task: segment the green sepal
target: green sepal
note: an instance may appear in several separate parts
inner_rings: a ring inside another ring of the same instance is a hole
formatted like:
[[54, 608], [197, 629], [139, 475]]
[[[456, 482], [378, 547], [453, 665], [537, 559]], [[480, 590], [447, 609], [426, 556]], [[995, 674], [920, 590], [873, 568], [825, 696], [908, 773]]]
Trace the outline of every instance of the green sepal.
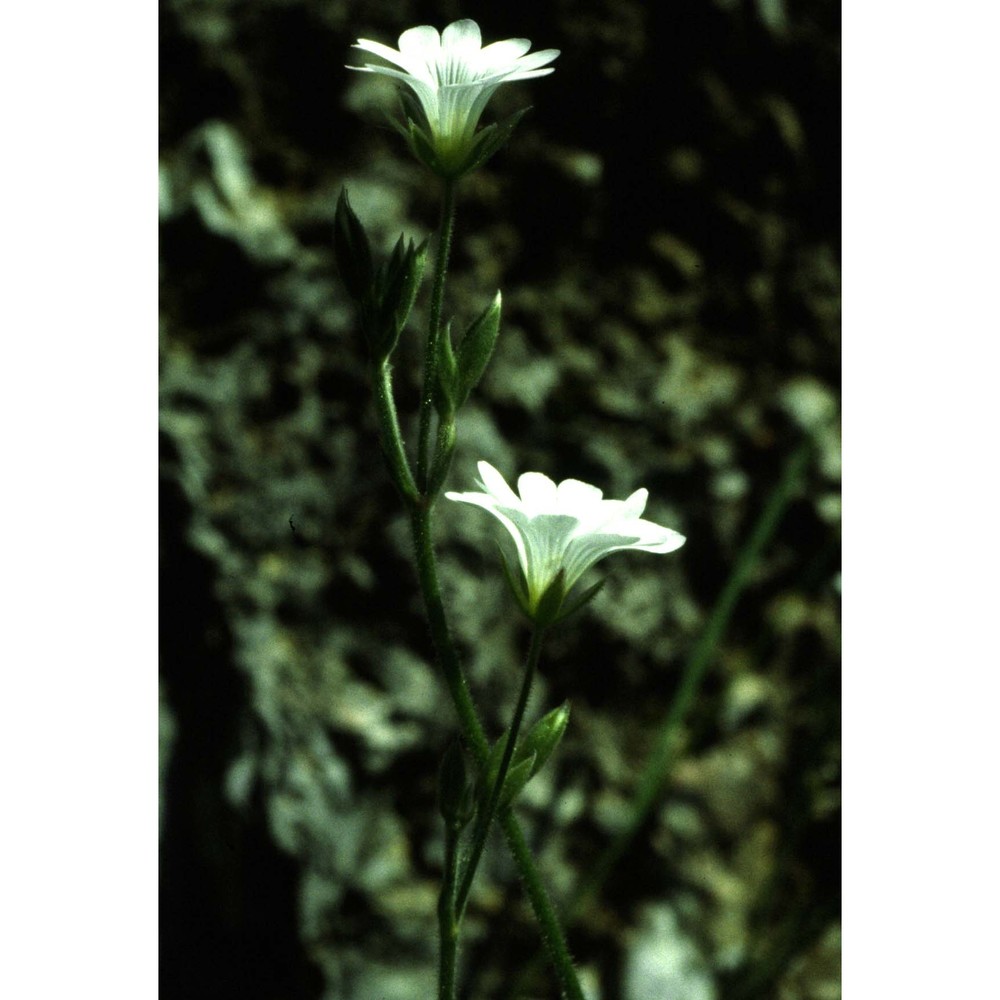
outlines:
[[433, 142], [424, 129], [419, 126], [414, 120], [408, 118], [406, 135], [408, 143], [415, 157], [436, 173], [442, 173]]
[[607, 580], [602, 579], [589, 588], [579, 597], [575, 599], [569, 607], [561, 611], [555, 620], [555, 623], [561, 622], [582, 608], [591, 601], [604, 586]]
[[457, 407], [463, 405], [474, 387], [478, 384], [492, 356], [499, 332], [501, 315], [501, 294], [499, 289], [491, 303], [470, 326], [458, 347], [457, 356], [458, 380]]
[[430, 128], [425, 114], [419, 101], [411, 91], [402, 87], [398, 92], [402, 113], [402, 120], [387, 115], [389, 125], [403, 137], [415, 158], [440, 176], [447, 177], [449, 173], [443, 169], [436, 151]]
[[398, 94], [403, 116], [403, 120], [407, 122], [407, 127], [397, 125], [398, 129], [404, 136], [408, 135], [408, 126], [411, 122], [417, 125], [426, 133], [427, 129], [427, 119], [422, 105], [412, 90], [407, 87], [399, 87]]
[[498, 807], [502, 809], [508, 806], [523, 789], [535, 772], [536, 753], [532, 753], [516, 764], [512, 764], [509, 768], [498, 801]]
[[475, 805], [470, 784], [467, 779], [464, 757], [459, 741], [454, 738], [449, 744], [441, 763], [438, 779], [438, 804], [440, 813], [445, 822], [454, 829], [459, 830], [468, 823], [475, 811]]
[[458, 384], [458, 371], [456, 358], [451, 343], [451, 325], [449, 321], [439, 332], [436, 343], [436, 364], [434, 394], [434, 405], [440, 417], [445, 420], [451, 420], [457, 407]]
[[570, 706], [568, 700], [541, 718], [518, 745], [514, 759], [519, 762], [533, 755], [534, 763], [531, 773], [532, 777], [543, 767], [562, 739], [568, 724], [570, 713]]
[[527, 617], [531, 618], [532, 614], [528, 600], [527, 594], [520, 580], [516, 578], [509, 565], [505, 553], [498, 542], [497, 545], [505, 578], [507, 583], [521, 610]]
[[538, 626], [545, 627], [553, 624], [559, 620], [562, 606], [566, 596], [565, 581], [565, 569], [561, 567], [557, 574], [539, 598], [531, 617]]
[[520, 120], [531, 108], [527, 107], [516, 112], [501, 122], [492, 124], [482, 129], [475, 137], [472, 149], [462, 168], [461, 173], [467, 173], [477, 169], [483, 165], [507, 144]]
[[334, 222], [334, 252], [340, 274], [345, 287], [353, 299], [358, 302], [365, 302], [372, 293], [375, 277], [370, 243], [362, 224], [350, 205], [346, 186], [338, 198]]

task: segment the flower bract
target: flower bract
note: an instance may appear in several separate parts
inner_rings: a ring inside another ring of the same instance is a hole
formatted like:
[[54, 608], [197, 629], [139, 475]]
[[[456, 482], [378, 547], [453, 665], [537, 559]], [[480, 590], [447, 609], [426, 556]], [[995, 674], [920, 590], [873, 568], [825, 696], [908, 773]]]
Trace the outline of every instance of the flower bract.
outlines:
[[669, 553], [683, 545], [686, 539], [678, 532], [641, 518], [649, 495], [646, 489], [638, 489], [624, 501], [604, 499], [602, 490], [572, 478], [557, 484], [540, 472], [526, 472], [517, 479], [518, 493], [513, 491], [499, 472], [486, 462], [479, 462], [478, 467], [483, 492], [447, 493], [447, 499], [476, 505], [488, 511], [502, 523], [513, 538], [524, 580], [526, 611], [534, 615], [542, 597], [561, 573], [564, 596], [590, 567], [613, 551], [632, 549], [655, 553]]
[[481, 115], [493, 93], [503, 83], [546, 75], [554, 71], [549, 65], [560, 53], [552, 49], [529, 53], [531, 41], [521, 38], [509, 39], [482, 46], [480, 28], [474, 20], [464, 19], [450, 24], [440, 33], [432, 26], [424, 25], [408, 29], [399, 36], [398, 50], [376, 41], [361, 38], [354, 46], [386, 60], [392, 66], [374, 65], [348, 68], [377, 73], [401, 80], [412, 89], [422, 110], [427, 134], [420, 133], [425, 142], [433, 155], [432, 167], [446, 176], [457, 176], [476, 164], [476, 129]]

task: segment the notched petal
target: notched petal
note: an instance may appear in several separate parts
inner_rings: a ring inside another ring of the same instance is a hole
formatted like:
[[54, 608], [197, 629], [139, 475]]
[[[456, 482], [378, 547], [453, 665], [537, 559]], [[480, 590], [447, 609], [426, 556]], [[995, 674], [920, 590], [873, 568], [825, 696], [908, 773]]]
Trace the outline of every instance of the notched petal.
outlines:
[[481, 48], [481, 31], [476, 21], [469, 19], [461, 19], [447, 26], [442, 33], [441, 40], [442, 47], [464, 54], [477, 51]]
[[603, 494], [599, 488], [575, 479], [568, 479], [559, 483], [557, 488], [560, 507], [563, 511], [574, 514], [587, 512], [602, 500]]
[[532, 516], [541, 513], [553, 513], [557, 511], [558, 503], [558, 497], [556, 484], [544, 474], [539, 472], [525, 472], [518, 479], [518, 489], [521, 500], [527, 511]]
[[423, 25], [405, 30], [399, 37], [398, 43], [400, 52], [410, 56], [419, 56], [425, 58], [436, 58], [441, 46], [441, 40], [437, 29], [429, 25]]

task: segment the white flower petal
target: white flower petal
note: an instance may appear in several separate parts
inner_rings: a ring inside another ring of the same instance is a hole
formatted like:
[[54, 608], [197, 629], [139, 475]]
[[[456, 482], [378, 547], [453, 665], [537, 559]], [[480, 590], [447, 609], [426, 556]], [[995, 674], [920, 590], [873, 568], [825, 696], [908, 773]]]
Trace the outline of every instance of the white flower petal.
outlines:
[[529, 595], [540, 596], [558, 573], [563, 564], [565, 554], [577, 522], [571, 515], [559, 513], [544, 513], [527, 519], [514, 517], [515, 523], [519, 525], [525, 537], [528, 565], [526, 573]]
[[441, 86], [438, 92], [440, 134], [454, 137], [469, 138], [474, 132], [483, 108], [499, 84], [495, 84], [485, 87], [479, 83], [465, 83]]
[[528, 472], [521, 475], [518, 479], [518, 490], [525, 512], [532, 517], [542, 513], [555, 513], [558, 509], [558, 497], [556, 484], [541, 472]]
[[445, 495], [447, 499], [479, 506], [489, 512], [501, 522], [510, 534], [515, 544], [520, 565], [527, 579], [529, 572], [529, 558], [525, 543], [524, 533], [521, 527], [515, 524], [504, 510], [498, 508], [493, 498], [486, 494], [470, 492], [465, 493], [447, 492]]
[[416, 94], [432, 128], [439, 119], [439, 112], [438, 95], [436, 89], [422, 79], [417, 78], [413, 75], [390, 67], [376, 66], [349, 67], [350, 68], [388, 76], [405, 81]]
[[407, 56], [429, 61], [437, 58], [441, 48], [441, 40], [437, 29], [429, 25], [422, 25], [404, 31], [399, 37], [398, 43], [400, 52]]
[[510, 68], [515, 72], [511, 79], [519, 79], [523, 73], [534, 71], [554, 61], [560, 54], [560, 50], [549, 49], [527, 54], [518, 58]]
[[550, 68], [540, 69], [528, 72], [511, 74], [504, 77], [504, 83], [532, 79], [548, 75], [555, 71], [551, 66]]
[[501, 505], [517, 509], [520, 505], [520, 500], [507, 483], [501, 473], [488, 463], [484, 461], [480, 461], [477, 466], [480, 476], [481, 484]]
[[623, 503], [622, 512], [622, 517], [640, 517], [644, 510], [648, 501], [648, 490], [641, 488], [632, 493]]
[[[361, 39], [352, 47], [358, 48], [387, 60], [410, 74], [426, 77], [426, 62], [423, 58], [418, 59], [404, 54], [388, 46], [378, 42], [365, 39]], [[370, 66], [356, 67], [350, 66], [351, 69], [365, 69], [372, 70], [384, 67]]]
[[567, 587], [571, 587], [588, 569], [605, 556], [618, 549], [630, 547], [635, 538], [614, 534], [591, 533], [578, 536], [571, 541], [567, 549], [564, 559]]
[[643, 519], [636, 519], [627, 525], [630, 534], [634, 531], [638, 538], [637, 542], [629, 546], [644, 551], [665, 554], [679, 549], [686, 541], [686, 537], [673, 530]]
[[502, 69], [507, 69], [529, 50], [531, 45], [530, 39], [516, 38], [492, 43], [482, 48], [477, 59], [477, 67], [480, 72], [485, 72]]
[[481, 45], [481, 34], [479, 26], [473, 19], [462, 19], [447, 26], [442, 33], [441, 40], [442, 47], [463, 56], [479, 52]]
[[557, 489], [559, 506], [561, 510], [574, 513], [578, 517], [591, 514], [600, 504], [604, 495], [599, 488], [574, 479], [567, 479], [559, 483]]

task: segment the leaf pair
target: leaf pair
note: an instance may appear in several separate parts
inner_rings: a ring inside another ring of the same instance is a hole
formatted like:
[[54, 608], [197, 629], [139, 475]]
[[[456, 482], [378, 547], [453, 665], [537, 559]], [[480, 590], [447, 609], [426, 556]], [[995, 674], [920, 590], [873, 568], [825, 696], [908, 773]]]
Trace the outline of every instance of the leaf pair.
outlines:
[[[498, 802], [499, 809], [510, 805], [532, 777], [539, 772], [559, 744], [568, 725], [570, 710], [569, 702], [565, 703], [543, 716], [519, 743], [515, 749]], [[485, 769], [485, 781], [481, 782], [479, 794], [484, 799], [496, 781], [508, 736], [504, 735], [492, 748]]]

